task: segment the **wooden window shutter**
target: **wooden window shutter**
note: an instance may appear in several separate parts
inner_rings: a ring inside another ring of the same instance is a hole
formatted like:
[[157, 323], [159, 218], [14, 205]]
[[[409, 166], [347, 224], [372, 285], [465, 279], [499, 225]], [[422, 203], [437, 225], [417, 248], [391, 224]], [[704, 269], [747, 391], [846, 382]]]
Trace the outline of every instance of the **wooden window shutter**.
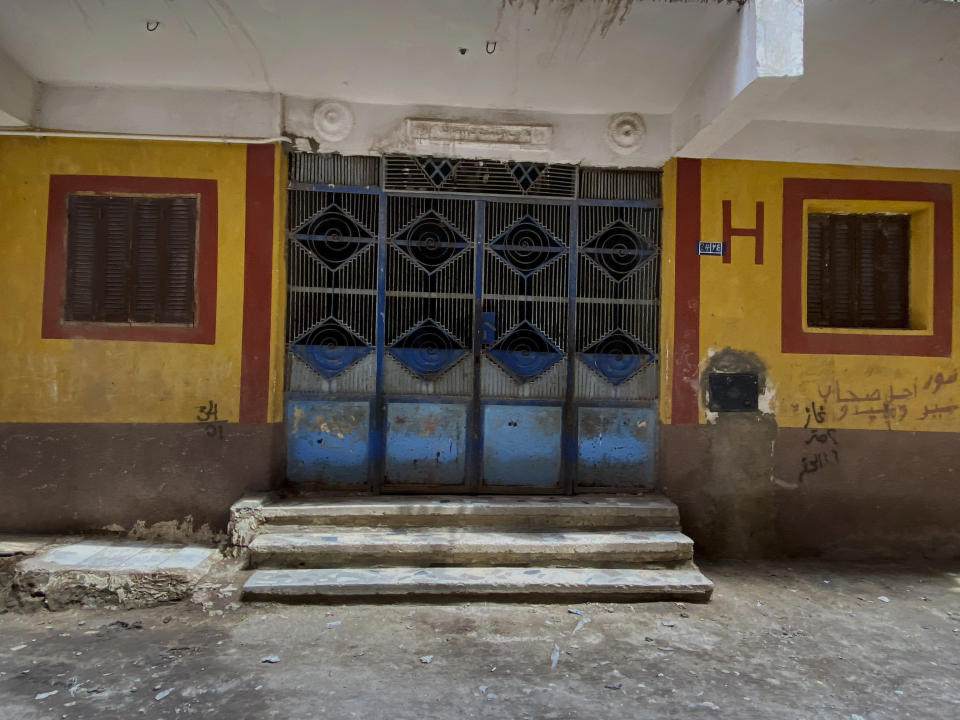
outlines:
[[848, 216], [832, 217], [828, 227], [826, 252], [828, 276], [828, 296], [830, 300], [828, 318], [830, 325], [844, 327], [854, 326], [856, 313], [856, 289], [854, 251], [855, 238], [857, 229], [856, 222]]
[[155, 322], [159, 320], [157, 303], [162, 293], [164, 269], [159, 261], [160, 252], [164, 244], [163, 239], [164, 234], [162, 201], [158, 199], [142, 198], [134, 205], [135, 231], [133, 242], [134, 264], [134, 284], [131, 311], [131, 319], [136, 322]]
[[167, 272], [164, 291], [165, 295], [161, 322], [191, 324], [195, 321], [195, 280], [196, 244], [197, 202], [195, 198], [171, 198], [168, 205], [166, 245], [165, 259]]
[[876, 262], [877, 250], [876, 245], [881, 232], [879, 216], [862, 216], [857, 219], [859, 226], [859, 234], [857, 246], [857, 273], [856, 278], [858, 282], [856, 326], [865, 327], [878, 327], [877, 298], [877, 290], [878, 282]]
[[819, 326], [823, 324], [824, 315], [823, 310], [823, 289], [825, 280], [823, 250], [823, 237], [825, 223], [822, 215], [816, 215], [810, 214], [808, 218], [807, 275], [807, 291], [806, 295], [807, 311], [807, 326]]
[[885, 216], [880, 226], [880, 233], [876, 243], [875, 283], [877, 300], [878, 327], [903, 328], [909, 327], [909, 216], [903, 215]]
[[109, 322], [125, 322], [129, 320], [128, 299], [131, 283], [130, 273], [131, 269], [130, 242], [132, 229], [131, 204], [126, 197], [107, 197], [101, 199], [101, 219], [103, 230], [101, 249], [104, 259], [102, 269], [103, 273], [100, 285], [100, 310], [93, 320]]
[[68, 198], [67, 265], [67, 282], [64, 318], [72, 321], [194, 324], [196, 311], [195, 287], [197, 198], [188, 197], [96, 196], [74, 194]]
[[845, 327], [900, 328], [908, 327], [909, 216], [901, 215], [812, 213], [808, 217], [807, 256], [807, 324], [812, 327]]
[[95, 196], [72, 195], [68, 196], [68, 212], [66, 287], [64, 309], [64, 320], [77, 321], [91, 320], [94, 315], [94, 289], [99, 283], [100, 273], [97, 231], [99, 211]]

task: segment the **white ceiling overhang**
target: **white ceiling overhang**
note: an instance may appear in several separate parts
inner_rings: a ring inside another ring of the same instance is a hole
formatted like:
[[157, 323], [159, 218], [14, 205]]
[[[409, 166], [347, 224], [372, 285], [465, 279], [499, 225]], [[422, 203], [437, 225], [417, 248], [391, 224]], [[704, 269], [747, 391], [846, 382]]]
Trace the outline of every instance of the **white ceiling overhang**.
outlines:
[[[452, 153], [497, 154], [621, 165], [657, 165], [672, 155], [743, 157], [956, 167], [960, 156], [960, 4], [944, 0], [754, 0], [747, 2], [664, 2], [649, 0], [108, 0], [0, 0], [0, 124], [76, 131], [268, 138], [282, 132], [309, 137], [313, 147], [348, 152], [373, 152], [406, 147], [397, 134], [406, 118], [423, 117], [478, 123], [537, 123], [554, 128], [550, 147], [439, 147]], [[353, 121], [346, 136], [333, 142], [317, 131], [313, 110], [324, 99], [342, 102]], [[628, 151], [610, 144], [609, 120], [616, 113], [638, 113], [643, 117], [644, 140]]]

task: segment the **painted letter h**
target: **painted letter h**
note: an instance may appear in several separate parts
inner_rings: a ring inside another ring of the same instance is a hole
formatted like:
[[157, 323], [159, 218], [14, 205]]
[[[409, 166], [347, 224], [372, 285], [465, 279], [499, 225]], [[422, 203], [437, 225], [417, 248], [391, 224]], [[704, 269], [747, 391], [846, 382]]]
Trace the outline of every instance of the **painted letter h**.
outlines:
[[756, 202], [756, 220], [754, 228], [732, 228], [732, 212], [730, 200], [722, 200], [723, 226], [723, 240], [724, 246], [723, 263], [728, 265], [731, 261], [731, 238], [735, 236], [742, 237], [753, 237], [755, 241], [755, 264], [762, 265], [763, 261], [764, 215], [764, 203], [760, 201]]

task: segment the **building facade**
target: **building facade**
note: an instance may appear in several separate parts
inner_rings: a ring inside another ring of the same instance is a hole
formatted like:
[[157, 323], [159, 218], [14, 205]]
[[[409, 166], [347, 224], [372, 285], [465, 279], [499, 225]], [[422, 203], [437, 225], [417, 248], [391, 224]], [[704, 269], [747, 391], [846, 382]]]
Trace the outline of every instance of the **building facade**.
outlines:
[[[224, 531], [231, 503], [251, 492], [579, 494], [661, 491], [679, 505], [683, 526], [704, 553], [723, 556], [835, 553], [956, 558], [960, 551], [958, 338], [956, 318], [960, 227], [960, 94], [952, 85], [960, 7], [946, 2], [805, 3], [795, 0], [718, 3], [413, 3], [425, 26], [391, 35], [373, 0], [348, 9], [298, 2], [272, 9], [232, 1], [215, 10], [88, 8], [89, 34], [46, 56], [23, 41], [25, 33], [50, 50], [74, 20], [52, 7], [5, 4], [0, 187], [0, 532], [122, 532], [140, 536], [211, 537]], [[307, 75], [279, 36], [312, 24], [331, 43], [304, 50], [319, 69]], [[162, 67], [169, 81], [133, 83], [130, 69], [110, 62], [125, 46], [134, 65]], [[339, 47], [361, 39], [381, 41], [370, 63], [342, 64]], [[891, 68], [883, 88], [863, 68], [885, 60]], [[894, 56], [877, 51], [867, 37], [902, 41]], [[80, 84], [70, 65], [86, 53], [90, 83]], [[120, 33], [117, 47], [94, 52], [98, 34]], [[846, 23], [862, 31], [845, 47], [833, 29]], [[197, 61], [195, 82], [183, 60]]]

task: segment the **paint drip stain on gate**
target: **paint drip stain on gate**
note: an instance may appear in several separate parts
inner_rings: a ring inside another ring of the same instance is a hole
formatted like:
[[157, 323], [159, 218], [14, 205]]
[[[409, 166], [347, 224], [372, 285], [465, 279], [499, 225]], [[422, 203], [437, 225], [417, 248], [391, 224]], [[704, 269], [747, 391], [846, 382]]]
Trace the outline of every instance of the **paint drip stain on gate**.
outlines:
[[308, 416], [304, 408], [300, 406], [293, 406], [292, 430], [294, 434], [298, 433], [301, 429], [334, 436], [342, 440], [348, 434], [354, 433], [359, 430], [366, 430], [364, 420], [352, 413], [336, 418], [326, 417], [322, 415]]
[[[426, 415], [420, 418], [419, 434], [424, 437], [432, 437], [437, 435], [437, 427], [439, 422], [443, 422], [435, 415]], [[406, 417], [402, 416], [398, 416], [392, 420], [393, 424], [400, 426], [405, 425], [408, 421]]]

